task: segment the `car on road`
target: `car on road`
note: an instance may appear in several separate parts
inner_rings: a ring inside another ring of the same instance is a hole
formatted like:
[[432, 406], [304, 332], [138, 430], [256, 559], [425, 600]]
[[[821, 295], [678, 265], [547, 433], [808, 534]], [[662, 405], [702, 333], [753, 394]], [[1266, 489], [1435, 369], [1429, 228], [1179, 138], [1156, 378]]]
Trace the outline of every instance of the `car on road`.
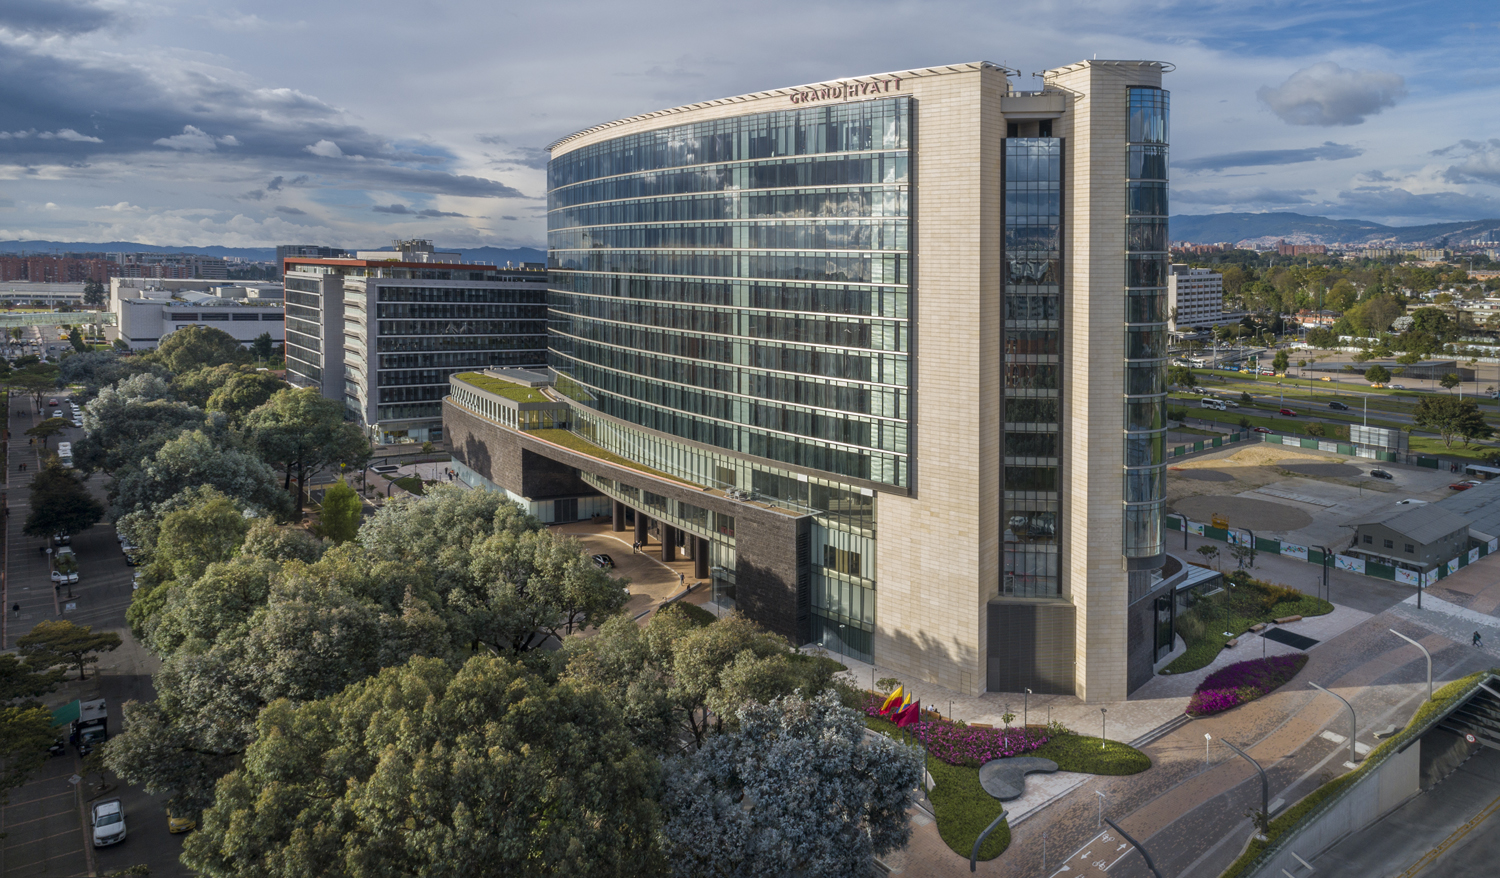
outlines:
[[1391, 383], [1386, 385], [1388, 389], [1407, 389], [1401, 384], [1395, 383]]
[[1407, 498], [1396, 502], [1398, 503], [1394, 505], [1413, 506], [1428, 505], [1428, 501], [1426, 501], [1414, 498]]
[[1286, 416], [1293, 417], [1297, 416], [1297, 412], [1293, 410], [1286, 408], [1279, 408], [1279, 414]]
[[119, 843], [125, 839], [127, 833], [121, 800], [117, 798], [95, 803], [92, 808], [91, 817], [91, 824], [93, 828], [93, 846], [103, 847]]
[[1448, 487], [1452, 490], [1459, 491], [1465, 491], [1482, 483], [1477, 480], [1470, 479], [1450, 484]]
[[1380, 469], [1374, 469], [1370, 471], [1370, 475], [1374, 477], [1386, 480], [1393, 480], [1393, 475], [1387, 471]]
[[56, 399], [49, 399], [47, 405], [50, 407], [55, 407], [59, 405], [59, 401]]
[[1348, 405], [1341, 402], [1334, 401], [1327, 404], [1329, 409], [1343, 411], [1348, 411], [1350, 407]]
[[54, 534], [53, 541], [55, 545], [68, 545], [71, 541], [71, 535], [64, 533]]
[[1252, 428], [1252, 432], [1267, 434], [1274, 432], [1272, 429], [1266, 428], [1262, 426], [1256, 426]]
[[1318, 380], [1325, 382], [1330, 382], [1334, 379], [1328, 376], [1319, 376]]
[[179, 834], [189, 832], [197, 828], [197, 819], [189, 813], [183, 812], [179, 813], [169, 809], [167, 813], [169, 834]]
[[615, 565], [610, 555], [601, 553], [593, 555], [592, 559], [596, 566], [601, 569], [612, 569]]

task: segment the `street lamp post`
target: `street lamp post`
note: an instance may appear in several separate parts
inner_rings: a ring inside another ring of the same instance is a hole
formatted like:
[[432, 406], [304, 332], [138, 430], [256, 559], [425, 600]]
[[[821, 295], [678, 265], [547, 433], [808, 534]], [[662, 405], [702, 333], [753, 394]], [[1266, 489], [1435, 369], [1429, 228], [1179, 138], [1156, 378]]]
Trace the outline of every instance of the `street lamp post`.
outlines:
[[1309, 683], [1314, 688], [1339, 699], [1349, 711], [1350, 719], [1349, 750], [1349, 760], [1350, 764], [1357, 762], [1357, 753], [1355, 745], [1355, 738], [1357, 730], [1356, 714], [1353, 707], [1346, 699], [1316, 683]]
[[1262, 815], [1264, 823], [1269, 824], [1269, 785], [1268, 776], [1260, 764], [1241, 749], [1226, 739], [1221, 740], [1236, 753], [1254, 766], [1260, 776], [1262, 788]]
[[1433, 693], [1432, 660], [1430, 652], [1417, 641], [1393, 629], [1387, 629], [1392, 633], [1415, 646], [1423, 653], [1426, 659], [1427, 669], [1427, 677], [1428, 701], [1432, 701]]
[[1161, 874], [1154, 862], [1144, 847], [1121, 828], [1113, 821], [1107, 818], [1103, 818], [1105, 822], [1138, 851], [1155, 878], [1162, 878]]
[[1101, 708], [1101, 750], [1105, 749], [1106, 737], [1106, 720], [1107, 708]]
[[1029, 695], [1033, 693], [1029, 688], [1025, 688], [1023, 696], [1023, 731], [1029, 724]]

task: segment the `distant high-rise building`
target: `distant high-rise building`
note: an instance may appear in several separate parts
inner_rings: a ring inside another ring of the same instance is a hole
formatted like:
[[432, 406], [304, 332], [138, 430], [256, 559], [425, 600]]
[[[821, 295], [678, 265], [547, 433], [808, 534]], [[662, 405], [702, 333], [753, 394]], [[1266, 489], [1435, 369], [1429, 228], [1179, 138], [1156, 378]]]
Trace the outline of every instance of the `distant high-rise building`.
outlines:
[[1220, 325], [1237, 322], [1246, 316], [1246, 311], [1226, 312], [1223, 308], [1222, 274], [1208, 269], [1190, 267], [1184, 264], [1172, 264], [1167, 281], [1168, 314], [1171, 318], [1170, 329], [1175, 332], [1209, 329]]
[[551, 375], [454, 376], [444, 420], [456, 467], [469, 484], [505, 491], [551, 521], [610, 511], [615, 526], [659, 542], [664, 559], [685, 550], [719, 597], [781, 634], [957, 691], [1072, 692], [1093, 701], [1122, 700], [1172, 647], [1173, 590], [1191, 568], [1168, 557], [1164, 539], [1168, 241], [1168, 100], [1161, 62], [1093, 60], [1043, 72], [1040, 91], [1017, 92], [1005, 67], [974, 62], [788, 87], [633, 116], [570, 135], [552, 146], [548, 174]]
[[276, 249], [276, 263], [280, 266], [287, 257], [339, 258], [347, 256], [346, 251], [341, 248], [329, 247], [317, 245], [278, 245]]
[[344, 401], [351, 415], [379, 443], [436, 441], [443, 437], [441, 404], [452, 373], [489, 367], [543, 368], [546, 363], [546, 272], [543, 268], [509, 269], [460, 263], [459, 254], [436, 252], [428, 241], [398, 241], [391, 251], [359, 251], [353, 258], [293, 256], [285, 257], [287, 381], [298, 387], [316, 387], [327, 397]]

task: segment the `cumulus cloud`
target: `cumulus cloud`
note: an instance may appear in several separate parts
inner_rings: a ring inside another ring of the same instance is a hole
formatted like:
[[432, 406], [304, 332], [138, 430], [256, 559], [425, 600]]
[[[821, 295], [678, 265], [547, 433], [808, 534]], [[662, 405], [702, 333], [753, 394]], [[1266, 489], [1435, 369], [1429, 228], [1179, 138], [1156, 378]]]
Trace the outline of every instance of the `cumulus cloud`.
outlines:
[[1444, 170], [1443, 177], [1446, 182], [1459, 184], [1480, 182], [1493, 184], [1500, 183], [1500, 138], [1484, 142], [1466, 140], [1442, 150], [1435, 151], [1434, 155], [1444, 155], [1460, 153], [1458, 161]]
[[101, 143], [105, 142], [100, 138], [81, 134], [70, 128], [64, 128], [53, 132], [43, 131], [39, 132], [35, 129], [11, 132], [0, 131], [0, 140], [18, 140], [34, 137], [40, 140], [59, 140], [73, 142]]
[[160, 138], [154, 141], [154, 145], [161, 146], [181, 151], [198, 152], [215, 151], [219, 145], [232, 146], [240, 146], [239, 140], [232, 135], [213, 136], [193, 125], [185, 125], [181, 134]]
[[274, 208], [276, 212], [288, 215], [297, 216], [302, 216], [307, 215], [307, 212], [299, 208], [288, 206], [278, 206]]
[[112, 205], [106, 205], [97, 207], [96, 209], [120, 213], [131, 213], [140, 212], [144, 209], [127, 202], [123, 201]]
[[1298, 71], [1277, 88], [1262, 86], [1256, 94], [1279, 118], [1292, 125], [1344, 126], [1361, 124], [1368, 117], [1394, 105], [1408, 94], [1403, 77], [1394, 73], [1372, 70], [1352, 70], [1326, 60]]
[[1329, 141], [1320, 146], [1296, 149], [1262, 150], [1253, 150], [1206, 156], [1192, 159], [1173, 161], [1173, 168], [1184, 170], [1220, 170], [1232, 167], [1283, 165], [1322, 160], [1327, 161], [1357, 157], [1364, 153], [1362, 149]]
[[1327, 212], [1344, 215], [1388, 219], [1434, 219], [1454, 221], [1491, 217], [1500, 214], [1500, 200], [1486, 196], [1447, 191], [1415, 193], [1404, 188], [1365, 186], [1339, 192]]
[[435, 209], [427, 209], [413, 210], [400, 203], [395, 203], [388, 205], [376, 205], [371, 208], [373, 212], [386, 214], [411, 216], [422, 218], [455, 217], [467, 218], [467, 215], [455, 212], [440, 211]]
[[313, 144], [304, 147], [305, 151], [318, 156], [329, 158], [341, 158], [345, 155], [335, 142], [326, 139], [322, 139]]

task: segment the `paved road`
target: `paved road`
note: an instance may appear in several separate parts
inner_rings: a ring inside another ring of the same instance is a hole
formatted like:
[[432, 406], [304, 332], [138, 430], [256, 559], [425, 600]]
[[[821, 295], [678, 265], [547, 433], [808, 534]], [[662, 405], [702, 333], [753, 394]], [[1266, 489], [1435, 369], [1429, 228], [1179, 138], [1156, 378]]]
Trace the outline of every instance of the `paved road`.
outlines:
[[[77, 697], [107, 699], [111, 734], [121, 728], [124, 701], [153, 699], [150, 675], [157, 662], [133, 640], [124, 619], [132, 594], [133, 569], [126, 565], [112, 526], [104, 522], [71, 539], [79, 560], [80, 583], [55, 591], [50, 583], [46, 541], [21, 534], [29, 510], [29, 482], [40, 460], [40, 449], [28, 443], [24, 431], [41, 419], [31, 399], [12, 401], [10, 413], [11, 453], [8, 463], [8, 505], [4, 647], [13, 647], [14, 639], [42, 620], [59, 618], [119, 633], [126, 643], [117, 651], [104, 654], [87, 682], [72, 682], [49, 699], [49, 706]], [[12, 849], [7, 839], [0, 875], [84, 875], [88, 871], [67, 858], [74, 849], [82, 859], [89, 837], [70, 786], [66, 792], [67, 809], [61, 807], [56, 787], [81, 767], [71, 750], [68, 756], [52, 760], [29, 784], [12, 791], [12, 803], [34, 800], [50, 805], [40, 816], [13, 805], [0, 814], [0, 830], [47, 852], [48, 872], [14, 871], [12, 865], [34, 855], [31, 848]], [[153, 876], [184, 876], [191, 874], [177, 862], [183, 837], [167, 834], [162, 796], [148, 796], [138, 788], [122, 785], [110, 774], [111, 787], [101, 796], [122, 799], [129, 833], [125, 843], [92, 852], [101, 873], [147, 863]], [[104, 476], [95, 475], [88, 482], [93, 495], [105, 501]], [[83, 431], [70, 429], [50, 442], [80, 440]]]

